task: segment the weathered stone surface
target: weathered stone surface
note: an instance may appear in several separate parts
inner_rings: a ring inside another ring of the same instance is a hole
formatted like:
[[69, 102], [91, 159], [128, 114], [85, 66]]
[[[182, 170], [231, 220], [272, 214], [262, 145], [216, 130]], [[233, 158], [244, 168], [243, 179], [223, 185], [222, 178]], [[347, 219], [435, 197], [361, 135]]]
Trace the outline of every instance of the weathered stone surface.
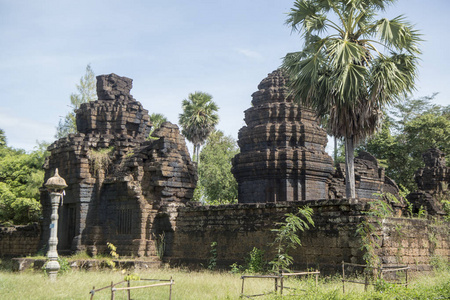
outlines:
[[414, 212], [417, 213], [421, 207], [427, 210], [430, 215], [445, 215], [440, 199], [450, 199], [450, 193], [449, 187], [450, 181], [450, 167], [446, 166], [445, 154], [438, 149], [432, 148], [425, 152], [423, 156], [425, 167], [417, 170], [415, 174], [415, 180], [418, 186], [418, 190], [408, 195], [408, 199], [413, 205]]
[[19, 256], [32, 255], [37, 251], [40, 237], [40, 229], [38, 224], [30, 224], [28, 225], [19, 225], [10, 227], [0, 226], [0, 256]]
[[[153, 139], [146, 140], [151, 129], [148, 113], [130, 94], [132, 79], [111, 74], [97, 77], [98, 101], [82, 104], [77, 112], [77, 124], [79, 132], [57, 141], [48, 148], [51, 153], [45, 165], [46, 179], [52, 175], [56, 167], [68, 185], [60, 213], [59, 226], [59, 249], [88, 250], [93, 253], [105, 251], [107, 242], [113, 243], [117, 247], [120, 254], [137, 255], [155, 255], [155, 250], [153, 236], [155, 229], [152, 222], [158, 214], [164, 214], [166, 206], [170, 203], [184, 204], [191, 199], [197, 181], [196, 166], [191, 160], [184, 139], [180, 134], [177, 126], [166, 122], [153, 135]], [[41, 243], [43, 247], [47, 243], [49, 233], [50, 200], [47, 192], [43, 191], [41, 197], [44, 213], [43, 233]]]
[[[247, 125], [240, 129], [238, 142], [241, 152], [234, 157], [232, 171], [238, 183], [238, 198], [240, 203], [299, 201], [318, 199], [341, 199], [345, 197], [345, 171], [344, 164], [340, 164], [334, 171], [332, 159], [325, 151], [327, 140], [327, 135], [325, 130], [319, 126], [314, 112], [295, 104], [289, 94], [287, 83], [287, 79], [281, 70], [276, 70], [266, 78], [262, 80], [258, 87], [258, 91], [253, 94], [252, 107], [245, 111], [245, 121]], [[372, 199], [378, 198], [377, 194], [388, 192], [398, 196], [398, 188], [394, 182], [385, 176], [383, 168], [379, 167], [377, 160], [369, 153], [362, 152], [355, 160], [355, 174], [357, 198]], [[399, 211], [404, 205], [400, 204]]]
[[99, 100], [116, 100], [123, 101], [132, 100], [132, 96], [130, 95], [130, 91], [132, 87], [132, 79], [124, 77], [121, 77], [113, 73], [112, 74], [106, 75], [97, 76], [97, 92]]
[[238, 183], [238, 198], [240, 203], [274, 202], [289, 201], [301, 201], [309, 199], [325, 199], [328, 194], [327, 185], [333, 171], [332, 158], [324, 151], [327, 141], [326, 133], [319, 125], [312, 111], [301, 107], [294, 103], [289, 95], [286, 85], [286, 78], [281, 70], [276, 70], [266, 78], [262, 80], [258, 87], [258, 91], [253, 94], [252, 107], [245, 111], [245, 121], [247, 125], [240, 129], [238, 139], [240, 153], [234, 157], [232, 171]]
[[[361, 151], [355, 159], [354, 161], [355, 171], [355, 184], [357, 197], [363, 199], [379, 199], [381, 193], [389, 193], [400, 199], [400, 203], [390, 203], [397, 209], [400, 214], [401, 209], [405, 207], [405, 204], [399, 195], [399, 189], [395, 182], [385, 175], [384, 168], [380, 167], [376, 158], [368, 152]], [[329, 186], [329, 199], [341, 199], [346, 197], [345, 188], [345, 182], [346, 172], [344, 163], [340, 163], [336, 168]]]

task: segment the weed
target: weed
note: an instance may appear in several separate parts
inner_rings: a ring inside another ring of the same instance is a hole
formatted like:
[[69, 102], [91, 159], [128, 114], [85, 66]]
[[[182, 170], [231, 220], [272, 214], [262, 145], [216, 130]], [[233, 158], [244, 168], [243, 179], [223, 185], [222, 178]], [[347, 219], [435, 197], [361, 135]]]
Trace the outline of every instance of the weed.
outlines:
[[254, 247], [250, 252], [247, 261], [247, 267], [245, 271], [249, 273], [263, 273], [266, 269], [266, 263], [264, 259], [264, 251]]
[[89, 152], [89, 155], [93, 163], [93, 168], [94, 174], [98, 175], [100, 170], [106, 170], [111, 162], [111, 157], [110, 157], [114, 150], [114, 147], [108, 147], [110, 148], [106, 148], [98, 150], [92, 150], [92, 148]]
[[153, 233], [154, 241], [155, 239], [156, 252], [159, 259], [162, 260], [165, 252], [165, 245], [166, 247], [165, 240], [165, 232], [161, 233], [163, 234], [155, 235]]
[[299, 208], [297, 214], [289, 213], [285, 215], [286, 217], [284, 222], [275, 223], [279, 228], [270, 230], [276, 233], [276, 237], [274, 241], [271, 245], [275, 246], [276, 252], [276, 256], [270, 263], [274, 272], [279, 272], [284, 269], [288, 270], [293, 263], [293, 257], [288, 254], [290, 249], [295, 249], [297, 245], [301, 247], [301, 241], [298, 235], [298, 233], [310, 228], [309, 225], [314, 226], [314, 223], [312, 219], [313, 210], [307, 206]]
[[210, 248], [211, 246], [210, 253], [210, 257], [208, 261], [208, 265], [207, 269], [212, 271], [216, 269], [217, 263], [217, 242], [212, 242]]

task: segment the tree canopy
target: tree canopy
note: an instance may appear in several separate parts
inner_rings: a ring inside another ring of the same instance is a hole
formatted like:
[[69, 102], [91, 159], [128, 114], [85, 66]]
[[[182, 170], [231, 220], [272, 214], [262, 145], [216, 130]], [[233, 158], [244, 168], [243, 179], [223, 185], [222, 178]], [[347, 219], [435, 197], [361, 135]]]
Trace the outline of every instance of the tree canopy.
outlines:
[[231, 161], [234, 156], [239, 152], [236, 142], [231, 136], [225, 136], [222, 131], [214, 131], [208, 138], [200, 154], [200, 158], [202, 162], [199, 166], [198, 171], [199, 176], [198, 187], [202, 192], [203, 200], [209, 204], [220, 203], [231, 203], [237, 200], [238, 193], [237, 190], [237, 183], [231, 171], [232, 164]]
[[354, 144], [375, 133], [380, 127], [383, 109], [388, 105], [392, 104], [413, 91], [416, 77], [417, 56], [420, 52], [418, 45], [420, 37], [417, 31], [401, 16], [390, 20], [386, 18], [376, 19], [378, 13], [385, 10], [395, 0], [296, 0], [286, 22], [293, 30], [300, 33], [305, 40], [303, 51], [286, 54], [282, 65], [290, 77], [290, 85], [294, 99], [301, 104], [314, 110], [320, 118], [328, 117], [329, 133], [338, 138], [344, 138], [346, 147], [346, 191], [349, 198], [355, 198], [354, 168], [353, 161]]
[[152, 139], [152, 135], [155, 130], [161, 127], [161, 125], [165, 122], [167, 122], [167, 118], [162, 114], [158, 113], [153, 113], [151, 114], [150, 115], [150, 120], [152, 124], [152, 127], [149, 134], [148, 138]]
[[422, 155], [429, 148], [435, 147], [447, 154], [447, 161], [450, 162], [450, 106], [441, 106], [432, 103], [433, 96], [416, 99], [405, 99], [394, 106], [389, 112], [381, 131], [362, 144], [359, 148], [373, 154], [382, 162], [386, 169], [386, 175], [411, 191], [417, 188], [414, 178], [414, 172], [419, 168], [424, 166]]
[[198, 163], [199, 155], [199, 151], [201, 146], [218, 123], [219, 121], [219, 117], [217, 113], [218, 109], [219, 109], [217, 105], [212, 99], [212, 95], [202, 92], [197, 92], [189, 94], [188, 99], [184, 99], [182, 102], [182, 107], [183, 111], [179, 116], [179, 123], [182, 128], [182, 133], [186, 138], [189, 141], [194, 144], [194, 154], [196, 157]]
[[38, 148], [29, 154], [22, 150], [13, 149], [6, 146], [0, 147], [0, 223], [24, 224], [35, 221], [38, 221], [41, 214], [41, 206], [39, 201], [40, 195], [39, 188], [42, 186], [44, 178], [44, 172], [42, 168], [47, 154], [45, 150], [47, 144], [41, 143]]
[[86, 68], [85, 75], [80, 78], [80, 82], [76, 86], [78, 93], [73, 93], [70, 95], [70, 99], [72, 110], [59, 122], [55, 136], [58, 139], [66, 136], [69, 134], [77, 132], [76, 121], [76, 111], [82, 103], [86, 103], [97, 99], [96, 92], [96, 80], [95, 75], [89, 63]]

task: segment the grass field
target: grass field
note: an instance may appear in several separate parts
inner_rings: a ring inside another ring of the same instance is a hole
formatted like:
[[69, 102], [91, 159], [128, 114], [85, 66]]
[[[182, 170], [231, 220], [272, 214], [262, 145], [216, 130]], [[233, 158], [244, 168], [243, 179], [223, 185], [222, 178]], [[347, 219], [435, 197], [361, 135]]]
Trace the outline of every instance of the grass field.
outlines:
[[[297, 288], [295, 292], [296, 296], [288, 296], [294, 291], [285, 289], [284, 297], [273, 295], [259, 297], [255, 299], [450, 299], [450, 273], [448, 270], [439, 272], [433, 275], [415, 277], [408, 288], [389, 285], [382, 285], [377, 288], [372, 287], [365, 293], [362, 285], [352, 284], [346, 284], [346, 293], [342, 294], [342, 284], [339, 278], [320, 278], [318, 287], [316, 288], [314, 278], [299, 280], [290, 280], [284, 285]], [[122, 281], [127, 274], [122, 271], [70, 271], [58, 276], [57, 282], [50, 282], [43, 272], [29, 271], [18, 273], [2, 270], [0, 274], [0, 299], [90, 299], [89, 293], [93, 286], [97, 288], [107, 286], [114, 282]], [[180, 269], [165, 269], [135, 272], [140, 278], [153, 279], [174, 279], [175, 284], [172, 291], [172, 299], [192, 300], [207, 299], [239, 299], [242, 281], [239, 274], [232, 274], [224, 272], [191, 272]], [[131, 299], [168, 299], [169, 291], [169, 286], [162, 286], [131, 291]], [[273, 291], [274, 281], [269, 279], [250, 279], [245, 281], [245, 294], [256, 294]], [[105, 290], [95, 293], [94, 299], [111, 299], [110, 289]], [[128, 299], [125, 291], [117, 291], [115, 299]], [[132, 281], [131, 286], [148, 285], [150, 282]]]

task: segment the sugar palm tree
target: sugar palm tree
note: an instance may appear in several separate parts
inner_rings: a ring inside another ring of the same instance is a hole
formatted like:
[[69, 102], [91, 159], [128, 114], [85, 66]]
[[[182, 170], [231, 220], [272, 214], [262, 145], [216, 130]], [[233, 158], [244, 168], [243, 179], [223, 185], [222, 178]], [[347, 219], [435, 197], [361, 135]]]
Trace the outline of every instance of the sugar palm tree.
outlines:
[[186, 138], [189, 141], [194, 144], [194, 155], [195, 155], [198, 163], [199, 159], [199, 150], [202, 145], [218, 123], [219, 119], [217, 112], [219, 107], [212, 100], [212, 96], [203, 92], [196, 92], [188, 95], [188, 100], [183, 100], [182, 105], [183, 113], [179, 115], [179, 122], [182, 129], [182, 133]]
[[290, 78], [290, 85], [295, 101], [316, 111], [318, 117], [328, 117], [329, 133], [338, 138], [344, 138], [346, 148], [346, 194], [348, 198], [356, 198], [353, 157], [355, 144], [376, 132], [382, 119], [382, 111], [385, 106], [389, 105], [411, 93], [414, 89], [419, 48], [420, 35], [401, 15], [391, 20], [385, 18], [376, 19], [377, 14], [396, 0], [297, 0], [288, 15], [287, 24], [304, 37], [305, 43], [303, 51], [287, 54], [283, 61], [283, 66]]
[[161, 127], [161, 125], [165, 122], [167, 122], [167, 118], [162, 114], [158, 113], [153, 113], [149, 115], [150, 119], [150, 121], [152, 124], [152, 126], [148, 136], [149, 139], [152, 139], [152, 135], [155, 130]]

